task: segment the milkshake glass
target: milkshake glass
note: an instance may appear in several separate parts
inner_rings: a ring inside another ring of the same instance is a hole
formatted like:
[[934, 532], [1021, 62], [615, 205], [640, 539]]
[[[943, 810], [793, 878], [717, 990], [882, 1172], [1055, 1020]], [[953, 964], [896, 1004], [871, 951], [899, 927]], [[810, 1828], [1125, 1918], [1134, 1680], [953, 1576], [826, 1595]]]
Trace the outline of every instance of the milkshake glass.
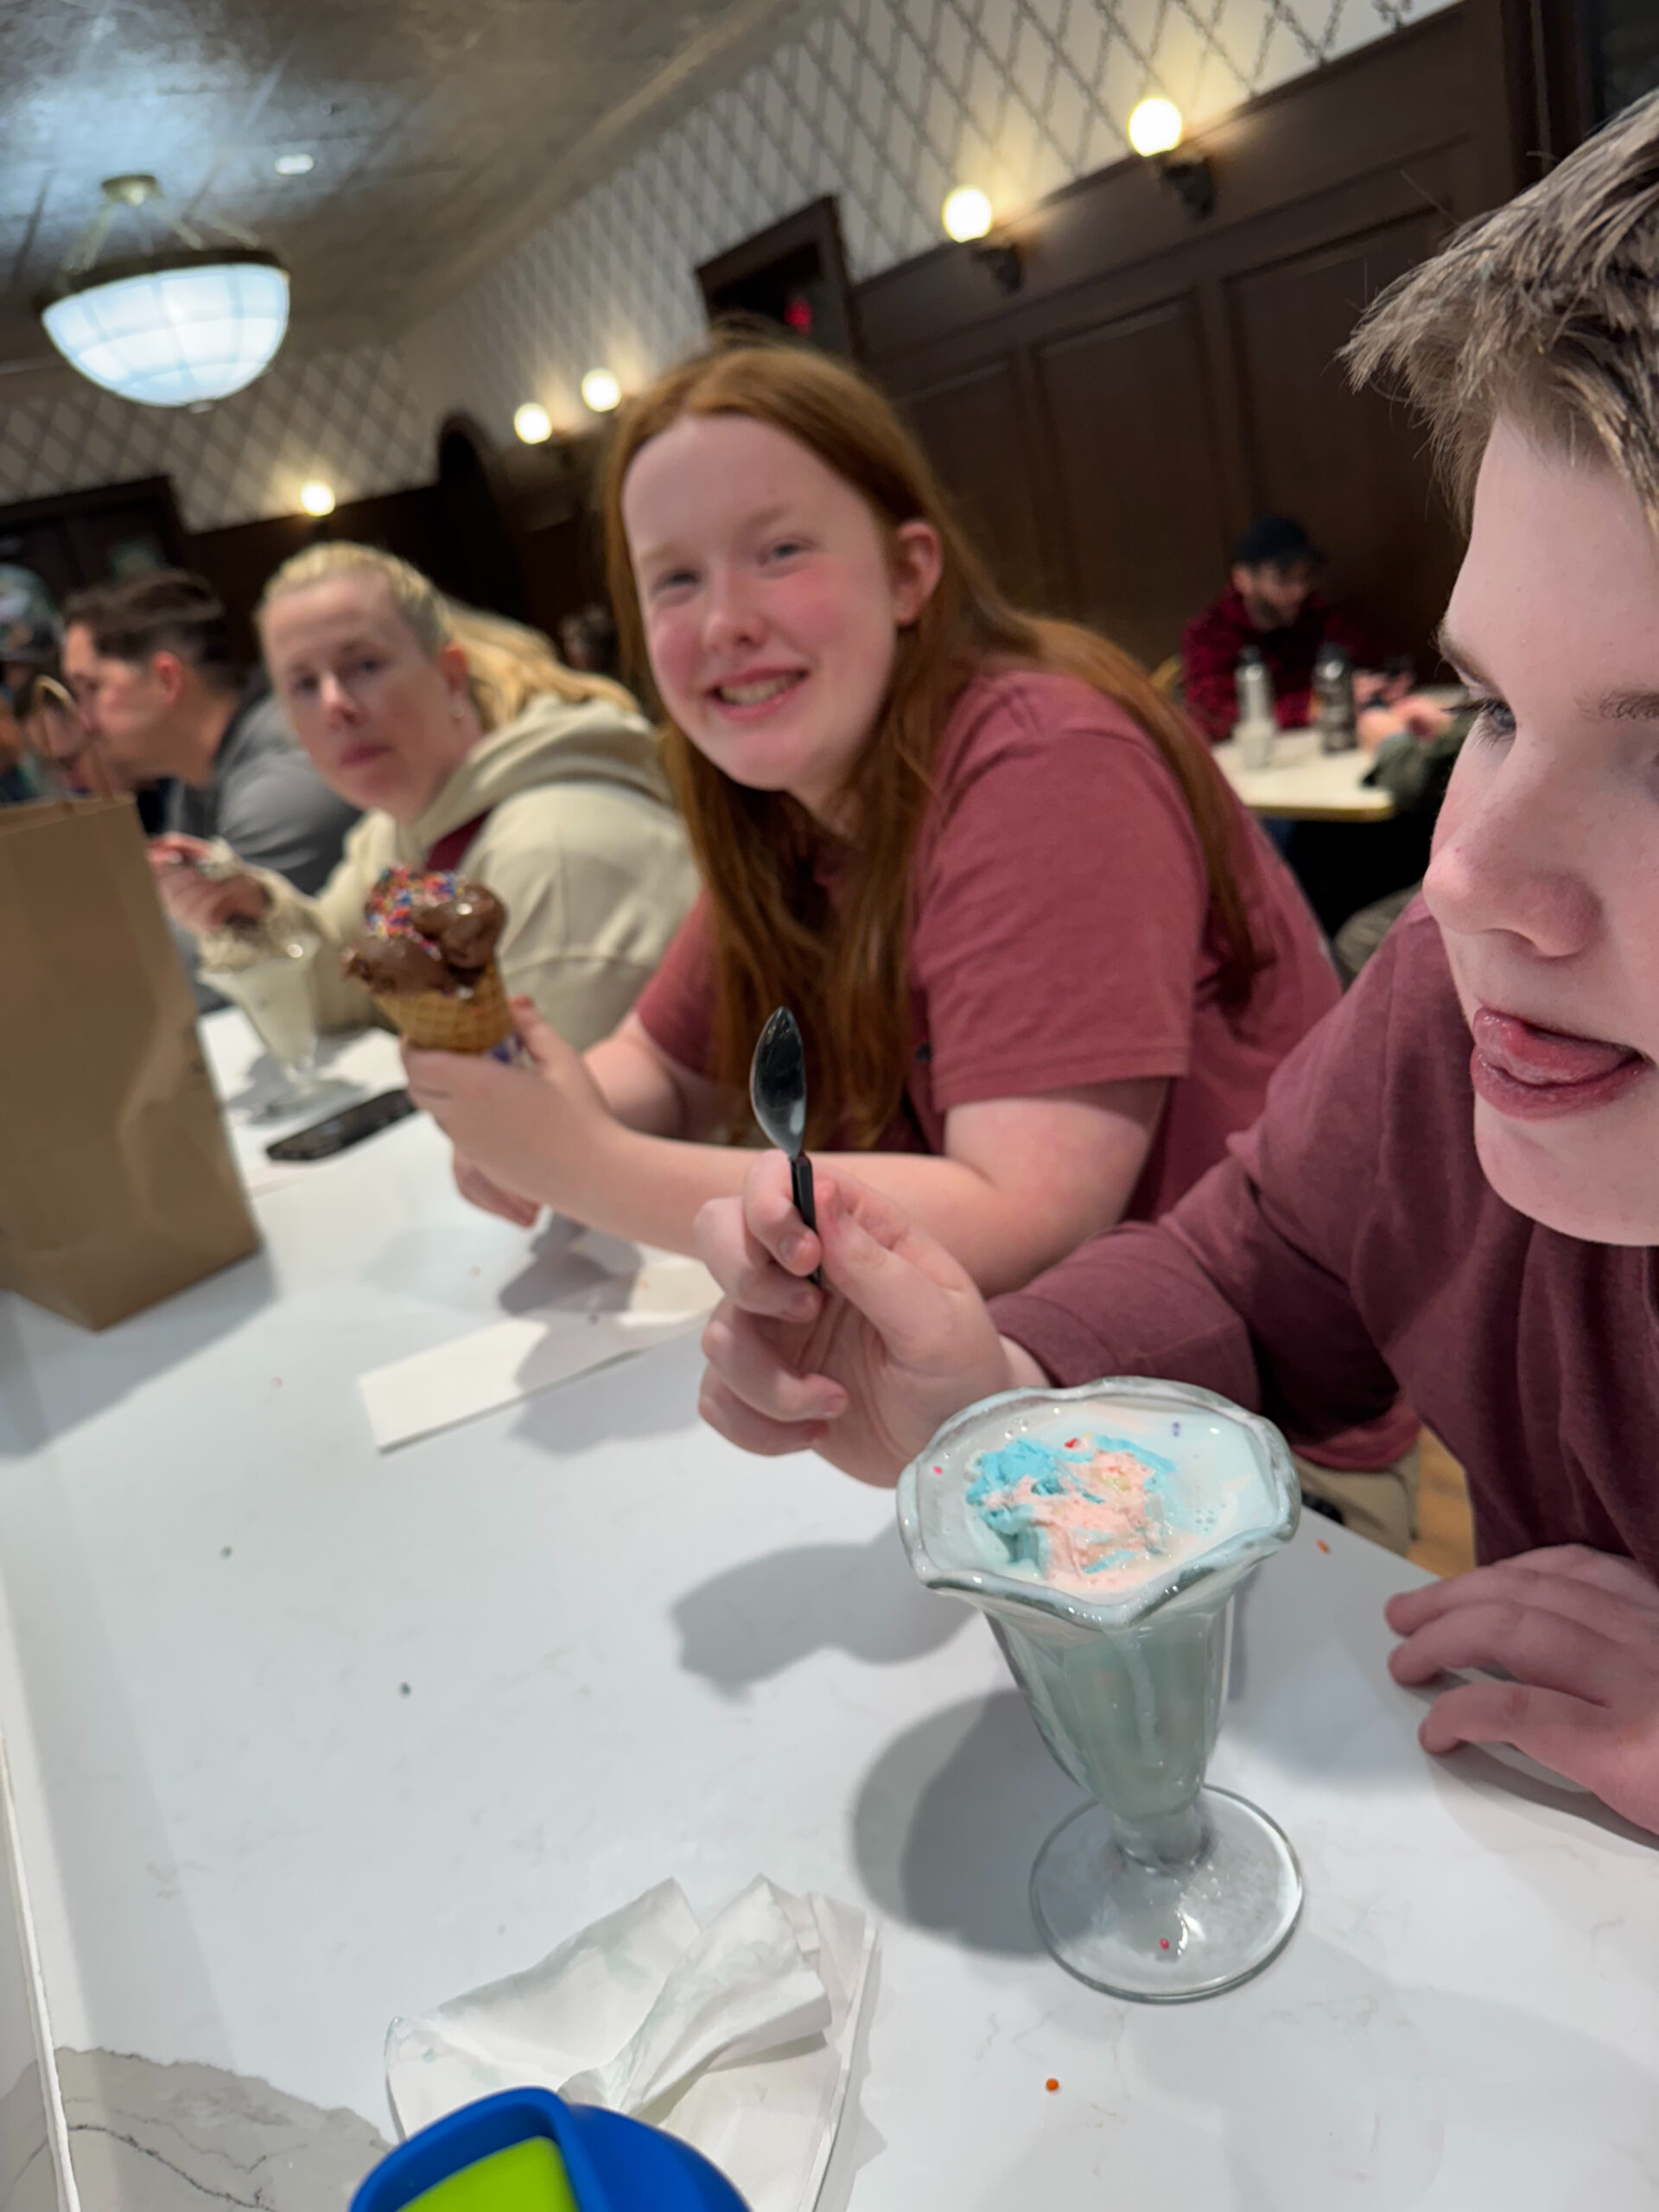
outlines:
[[310, 969], [321, 950], [318, 939], [308, 932], [296, 931], [288, 933], [242, 964], [202, 968], [205, 980], [242, 1010], [283, 1073], [283, 1087], [262, 1106], [259, 1119], [283, 1118], [319, 1101], [330, 1089], [317, 1073], [319, 1036], [310, 990]]
[[1092, 1801], [1063, 1822], [1042, 1847], [1030, 1878], [1033, 1910], [1043, 1940], [1063, 1967], [1096, 1987], [1138, 2000], [1179, 2001], [1216, 1993], [1260, 1970], [1287, 1941], [1301, 1907], [1301, 1876], [1287, 1839], [1267, 1816], [1238, 1796], [1203, 1785], [1225, 1696], [1233, 1595], [1255, 1567], [1294, 1533], [1300, 1489], [1283, 1440], [1268, 1422], [1203, 1389], [1171, 1382], [1116, 1377], [1071, 1389], [1016, 1389], [956, 1414], [901, 1476], [897, 1500], [901, 1533], [912, 1568], [925, 1586], [959, 1596], [985, 1611], [1051, 1752]]

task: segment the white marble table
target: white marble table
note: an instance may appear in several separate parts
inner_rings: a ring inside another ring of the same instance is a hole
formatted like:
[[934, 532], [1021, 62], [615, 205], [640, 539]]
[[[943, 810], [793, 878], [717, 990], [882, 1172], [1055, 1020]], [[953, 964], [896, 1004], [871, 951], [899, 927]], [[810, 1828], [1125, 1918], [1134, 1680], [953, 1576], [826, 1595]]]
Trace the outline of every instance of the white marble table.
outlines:
[[1366, 787], [1363, 780], [1373, 764], [1376, 754], [1357, 749], [1331, 755], [1321, 753], [1317, 730], [1281, 731], [1268, 766], [1255, 770], [1244, 767], [1237, 743], [1230, 740], [1214, 747], [1216, 760], [1246, 807], [1255, 813], [1284, 818], [1351, 823], [1382, 822], [1391, 818], [1395, 811], [1393, 799], [1385, 791]]
[[[414, 1121], [258, 1199], [264, 1254], [98, 1338], [14, 1300], [0, 1300], [0, 1559], [10, 1639], [0, 1638], [0, 1690], [58, 2044], [216, 2066], [387, 2126], [379, 2056], [387, 2021], [535, 1959], [579, 1923], [672, 1872], [705, 1911], [758, 1872], [861, 1902], [882, 1931], [853, 2212], [1056, 2212], [1138, 2202], [1192, 2212], [1637, 2211], [1659, 2197], [1659, 1853], [1629, 1830], [1472, 1753], [1432, 1765], [1413, 1740], [1421, 1706], [1387, 1678], [1381, 1601], [1414, 1570], [1315, 1518], [1249, 1595], [1240, 1676], [1212, 1772], [1276, 1815], [1302, 1856], [1308, 1904], [1288, 1950], [1252, 1985], [1190, 2007], [1126, 2006], [1074, 1984], [1039, 1949], [1025, 1901], [1030, 1859], [1076, 1793], [1048, 1758], [979, 1618], [910, 1580], [888, 1500], [810, 1461], [747, 1460], [695, 1421], [696, 1350], [681, 1343], [384, 1458], [373, 1452], [353, 1383], [362, 1369], [459, 1335], [535, 1294], [531, 1241], [454, 1198], [435, 1131]], [[230, 1016], [213, 1033], [221, 1066], [235, 1058]]]

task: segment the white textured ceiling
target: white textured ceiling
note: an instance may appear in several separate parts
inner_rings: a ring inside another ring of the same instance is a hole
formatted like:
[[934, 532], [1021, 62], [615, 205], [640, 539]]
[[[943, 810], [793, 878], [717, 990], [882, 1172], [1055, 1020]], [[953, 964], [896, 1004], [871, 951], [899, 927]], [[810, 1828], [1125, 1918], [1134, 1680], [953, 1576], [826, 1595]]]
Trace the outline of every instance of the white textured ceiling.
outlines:
[[[509, 250], [526, 232], [778, 34], [790, 0], [15, 0], [4, 8], [4, 71], [0, 76], [0, 362], [47, 353], [29, 306], [98, 207], [102, 178], [129, 169], [156, 173], [172, 201], [200, 222], [219, 215], [259, 234], [293, 269], [295, 333], [308, 349], [393, 335]], [[276, 156], [296, 150], [315, 157], [309, 175], [278, 177]], [[124, 217], [109, 250], [138, 250], [143, 232]]]

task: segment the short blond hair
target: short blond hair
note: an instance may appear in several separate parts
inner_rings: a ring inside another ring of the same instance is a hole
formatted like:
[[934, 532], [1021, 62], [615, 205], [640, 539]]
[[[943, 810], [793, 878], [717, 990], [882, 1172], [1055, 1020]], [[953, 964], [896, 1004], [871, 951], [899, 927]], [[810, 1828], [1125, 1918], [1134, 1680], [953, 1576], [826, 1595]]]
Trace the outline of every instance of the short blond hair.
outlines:
[[531, 627], [451, 600], [410, 563], [383, 550], [346, 541], [327, 540], [305, 548], [278, 567], [265, 586], [255, 613], [261, 630], [267, 609], [279, 598], [349, 575], [370, 575], [383, 582], [398, 615], [429, 658], [450, 644], [461, 647], [467, 662], [471, 697], [480, 726], [487, 734], [521, 715], [531, 699], [549, 693], [572, 702], [601, 698], [630, 713], [639, 709], [625, 688], [605, 677], [575, 671], [560, 661], [549, 639]]
[[1392, 379], [1427, 419], [1435, 460], [1460, 510], [1466, 515], [1480, 461], [1497, 416], [1508, 415], [1554, 447], [1599, 455], [1630, 484], [1659, 530], [1659, 92], [1636, 102], [1540, 181], [1503, 207], [1462, 227], [1440, 253], [1389, 287], [1371, 306], [1344, 353], [1355, 383]]

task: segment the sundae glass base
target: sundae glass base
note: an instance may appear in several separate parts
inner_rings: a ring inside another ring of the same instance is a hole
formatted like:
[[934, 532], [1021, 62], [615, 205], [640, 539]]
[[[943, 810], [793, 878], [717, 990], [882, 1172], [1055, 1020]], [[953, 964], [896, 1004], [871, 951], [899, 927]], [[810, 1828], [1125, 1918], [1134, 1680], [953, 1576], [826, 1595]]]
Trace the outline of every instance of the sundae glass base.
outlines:
[[1044, 1844], [1031, 1873], [1030, 1898], [1039, 1932], [1057, 1961], [1082, 1981], [1116, 1996], [1146, 2002], [1181, 2002], [1213, 1994], [1250, 1977], [1276, 1957], [1297, 1924], [1303, 1893], [1300, 1868], [1287, 1838], [1268, 1815], [1233, 1794], [1206, 1786], [1191, 1809], [1199, 1833], [1192, 1854], [1166, 1864], [1159, 1851], [1180, 1840], [1127, 1832], [1098, 1804], [1086, 1804], [1061, 1824]]

